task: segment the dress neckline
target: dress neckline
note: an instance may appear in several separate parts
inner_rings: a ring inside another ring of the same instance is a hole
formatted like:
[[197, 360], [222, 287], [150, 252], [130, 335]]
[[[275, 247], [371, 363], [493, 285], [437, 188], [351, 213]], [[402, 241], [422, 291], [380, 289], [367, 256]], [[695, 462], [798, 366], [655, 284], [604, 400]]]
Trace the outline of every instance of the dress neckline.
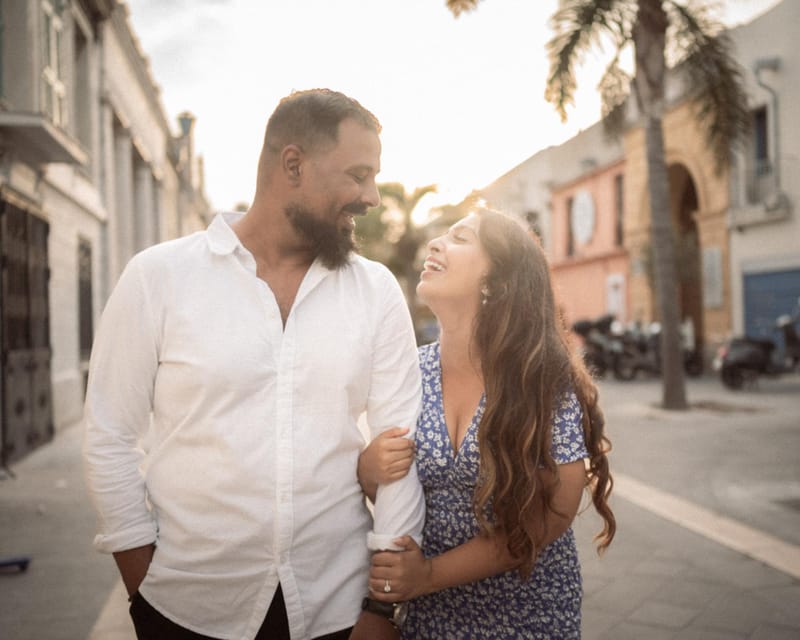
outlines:
[[439, 393], [437, 394], [437, 409], [441, 417], [441, 425], [443, 429], [448, 449], [452, 453], [451, 459], [457, 461], [466, 442], [470, 437], [477, 430], [477, 426], [482, 416], [485, 404], [485, 392], [482, 393], [477, 406], [471, 418], [470, 423], [465, 432], [461, 442], [456, 445], [451, 438], [446, 420], [444, 407], [443, 376], [441, 362], [440, 344], [438, 340], [434, 343], [435, 355], [435, 364], [434, 373], [438, 379], [438, 383]]

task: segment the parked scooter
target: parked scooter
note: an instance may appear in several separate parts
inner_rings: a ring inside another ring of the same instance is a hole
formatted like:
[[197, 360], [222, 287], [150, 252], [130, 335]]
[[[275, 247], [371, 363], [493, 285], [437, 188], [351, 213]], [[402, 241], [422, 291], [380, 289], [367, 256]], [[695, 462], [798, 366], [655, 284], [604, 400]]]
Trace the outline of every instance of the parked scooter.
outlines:
[[[621, 337], [623, 344], [622, 352], [614, 359], [614, 376], [620, 380], [632, 380], [640, 371], [656, 376], [661, 374], [661, 324], [653, 321], [646, 330], [636, 324], [632, 325], [625, 330]], [[681, 326], [681, 334], [683, 354], [684, 369], [689, 376], [696, 377], [703, 373], [703, 360], [702, 355], [696, 344], [693, 327], [691, 320], [687, 319]]]
[[776, 348], [775, 342], [770, 339], [745, 336], [734, 338], [719, 348], [714, 363], [714, 369], [719, 371], [722, 383], [728, 388], [734, 390], [742, 388], [746, 382], [753, 382], [761, 375], [775, 377], [788, 373], [800, 371], [800, 339], [795, 325], [800, 321], [800, 297], [792, 314], [781, 315], [776, 319], [775, 329], [783, 334], [785, 346], [782, 351]]
[[622, 352], [623, 345], [619, 337], [613, 334], [612, 326], [615, 322], [615, 315], [607, 314], [593, 320], [586, 319], [577, 321], [572, 325], [572, 331], [582, 337], [583, 345], [583, 356], [584, 362], [592, 375], [602, 378], [609, 371], [614, 369], [616, 359]]

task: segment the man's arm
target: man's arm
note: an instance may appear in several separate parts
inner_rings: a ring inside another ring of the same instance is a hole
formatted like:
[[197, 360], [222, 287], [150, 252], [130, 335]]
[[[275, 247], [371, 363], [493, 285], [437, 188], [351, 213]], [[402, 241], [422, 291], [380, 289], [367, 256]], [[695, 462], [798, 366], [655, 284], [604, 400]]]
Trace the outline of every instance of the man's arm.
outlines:
[[84, 462], [87, 483], [98, 517], [98, 533], [94, 542], [96, 549], [109, 553], [148, 545], [156, 541], [156, 524], [146, 505], [146, 490], [140, 468], [144, 455], [138, 443], [148, 427], [153, 397], [153, 387], [158, 364], [158, 339], [150, 301], [145, 290], [143, 278], [135, 257], [122, 274], [104, 310], [93, 345], [85, 405]]
[[[407, 305], [397, 282], [388, 273], [384, 302], [381, 306], [382, 313], [376, 332], [369, 396], [367, 406], [367, 420], [373, 439], [385, 430], [395, 426], [409, 428], [408, 438], [413, 439], [421, 403], [421, 378], [415, 337]], [[417, 475], [416, 465], [412, 464], [405, 476], [395, 481], [378, 486], [374, 503], [374, 527], [368, 538], [368, 545], [372, 550], [397, 548], [392, 541], [402, 535], [410, 535], [420, 543], [425, 514], [424, 496]]]
[[131, 596], [138, 591], [139, 587], [147, 573], [155, 548], [155, 544], [149, 544], [144, 546], [114, 553], [113, 555], [124, 583], [128, 595]]

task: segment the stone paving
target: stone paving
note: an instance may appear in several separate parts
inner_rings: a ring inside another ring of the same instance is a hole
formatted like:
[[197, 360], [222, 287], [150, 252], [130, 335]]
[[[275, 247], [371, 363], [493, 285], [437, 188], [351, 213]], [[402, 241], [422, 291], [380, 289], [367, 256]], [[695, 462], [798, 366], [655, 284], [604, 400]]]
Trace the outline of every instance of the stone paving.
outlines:
[[[800, 500], [800, 467], [795, 459], [800, 449], [800, 378], [763, 384], [740, 395], [726, 394], [712, 378], [689, 382], [693, 410], [676, 414], [653, 408], [658, 396], [658, 380], [601, 384], [603, 403], [615, 444], [612, 469], [777, 537], [797, 549], [800, 517], [792, 505]], [[602, 559], [594, 552], [591, 538], [601, 525], [598, 517], [589, 509], [575, 523], [583, 567], [585, 587], [583, 640], [738, 640], [779, 640], [800, 637], [800, 581], [789, 572], [763, 563], [679, 525], [625, 499], [621, 491], [611, 500], [618, 520], [618, 537]], [[33, 558], [27, 572], [0, 571], [0, 638], [6, 640], [134, 640], [124, 593], [111, 558], [97, 553], [90, 547], [95, 521], [83, 484], [80, 456], [80, 429], [77, 425], [58, 432], [56, 439], [13, 467], [16, 478], [0, 480], [0, 558], [27, 553]]]

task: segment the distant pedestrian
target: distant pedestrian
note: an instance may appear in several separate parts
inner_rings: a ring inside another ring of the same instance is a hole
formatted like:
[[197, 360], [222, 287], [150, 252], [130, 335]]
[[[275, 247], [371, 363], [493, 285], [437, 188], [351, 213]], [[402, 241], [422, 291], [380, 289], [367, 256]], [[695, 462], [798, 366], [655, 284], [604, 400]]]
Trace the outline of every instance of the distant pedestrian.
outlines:
[[[607, 458], [609, 448], [595, 386], [579, 360], [569, 351], [554, 299], [547, 261], [537, 241], [514, 219], [484, 209], [462, 219], [430, 244], [417, 293], [440, 321], [440, 339], [419, 349], [423, 383], [423, 408], [416, 430], [416, 459], [427, 507], [422, 549], [410, 536], [397, 541], [405, 552], [374, 554], [370, 576], [371, 599], [380, 603], [410, 603], [384, 607], [398, 622], [401, 638], [433, 640], [455, 638], [507, 639], [512, 638], [579, 639], [582, 591], [580, 568], [571, 524], [588, 484], [594, 505], [605, 523], [598, 542], [601, 550], [610, 544], [617, 526], [607, 500], [612, 487]], [[368, 495], [390, 470], [393, 478], [405, 463], [402, 450], [391, 437], [380, 436], [361, 455], [358, 473]], [[407, 606], [407, 619], [398, 614]]]
[[158, 245], [140, 253], [129, 262], [106, 306], [93, 349], [86, 403], [85, 465], [100, 525], [95, 547], [113, 553], [132, 602], [130, 611], [140, 640], [181, 638], [274, 639], [347, 638], [360, 615], [371, 549], [387, 548], [403, 532], [419, 537], [425, 507], [415, 472], [379, 491], [373, 525], [355, 474], [363, 439], [356, 422], [364, 410], [373, 435], [392, 425], [414, 426], [420, 405], [420, 376], [412, 323], [398, 283], [385, 267], [353, 254], [354, 218], [380, 202], [375, 180], [380, 167], [380, 123], [354, 99], [326, 89], [296, 92], [281, 101], [269, 120], [258, 167], [255, 198], [247, 213], [219, 214], [206, 231]]

